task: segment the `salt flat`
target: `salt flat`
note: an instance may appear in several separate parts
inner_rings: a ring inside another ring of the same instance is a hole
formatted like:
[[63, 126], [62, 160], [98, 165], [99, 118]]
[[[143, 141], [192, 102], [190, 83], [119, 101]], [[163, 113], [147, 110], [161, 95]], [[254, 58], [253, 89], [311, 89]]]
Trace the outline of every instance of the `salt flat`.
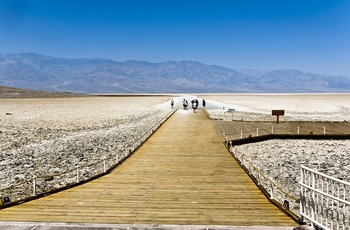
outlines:
[[[182, 101], [185, 97], [189, 101], [198, 96], [192, 95], [184, 95], [172, 96], [122, 96], [50, 98], [28, 99], [23, 98], [11, 99], [0, 99], [0, 183], [2, 188], [32, 177], [65, 171], [78, 165], [97, 160], [122, 148], [171, 110], [169, 101], [173, 98], [176, 106], [182, 111]], [[280, 120], [288, 122], [294, 120], [313, 121], [317, 120], [328, 122], [334, 121], [341, 122], [350, 122], [350, 94], [232, 94], [228, 95], [214, 94], [212, 95], [198, 95], [201, 110], [202, 99], [206, 99], [208, 112], [214, 117], [222, 117], [224, 111], [229, 108], [235, 108], [234, 119], [251, 121], [272, 119], [271, 109], [285, 109], [286, 115]], [[298, 193], [299, 166], [302, 164], [330, 175], [349, 181], [350, 145], [349, 140], [343, 141], [280, 141], [271, 141], [240, 146], [239, 149], [248, 155], [258, 165], [262, 168], [282, 186], [292, 193]]]
[[218, 94], [216, 95], [203, 95], [200, 97], [207, 99], [208, 105], [212, 104], [212, 111], [213, 115], [221, 115], [224, 109], [232, 108], [236, 109], [236, 113], [234, 113], [234, 118], [237, 120], [267, 120], [272, 119], [271, 114], [271, 110], [285, 110], [285, 116], [280, 118], [283, 120], [304, 120], [313, 121], [317, 120], [324, 121], [350, 121], [350, 94], [231, 94], [223, 95]]
[[169, 96], [109, 97], [103, 97], [42, 98], [0, 99], [0, 183], [2, 188], [37, 176], [43, 176], [63, 172], [83, 164], [90, 163], [107, 156], [123, 148], [148, 129], [167, 113], [170, 111], [170, 106], [158, 106], [169, 100]]

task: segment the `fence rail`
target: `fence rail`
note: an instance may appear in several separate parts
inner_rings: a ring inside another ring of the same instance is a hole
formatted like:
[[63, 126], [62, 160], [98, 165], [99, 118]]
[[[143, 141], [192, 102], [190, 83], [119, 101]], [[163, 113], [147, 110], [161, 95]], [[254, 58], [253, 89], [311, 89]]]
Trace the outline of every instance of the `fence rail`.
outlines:
[[[276, 122], [276, 116], [272, 116], [271, 113], [260, 113], [236, 111], [232, 113], [225, 110], [220, 111], [209, 109], [208, 113], [208, 117], [211, 119], [231, 121], [253, 121], [272, 122]], [[335, 117], [332, 115], [326, 115], [322, 114], [321, 116], [311, 114], [307, 116], [289, 115], [280, 116], [279, 121], [283, 123], [288, 122], [301, 122], [305, 121], [318, 122], [330, 122], [328, 121], [337, 122], [350, 122], [347, 116], [341, 117]]]
[[235, 140], [240, 140], [249, 138], [254, 137], [258, 137], [270, 135], [331, 135], [333, 131], [328, 131], [326, 126], [318, 127], [313, 127], [314, 131], [310, 132], [308, 128], [302, 126], [288, 127], [288, 129], [281, 127], [272, 126], [268, 127], [265, 125], [261, 127], [240, 129], [242, 130], [234, 129], [233, 131], [232, 127], [226, 127], [225, 124], [221, 124], [220, 122], [214, 121], [214, 122], [219, 130], [224, 141]]
[[240, 152], [236, 147], [230, 145], [229, 150], [232, 155], [241, 165], [247, 171], [249, 175], [255, 179], [258, 185], [263, 187], [265, 190], [269, 192], [270, 198], [276, 200], [282, 206], [287, 209], [288, 208], [289, 210], [289, 205], [291, 202], [295, 202], [299, 200], [299, 198], [294, 195], [287, 192], [274, 182], [272, 178], [264, 174], [260, 168], [260, 167], [256, 166], [246, 157], [244, 153]]
[[350, 183], [331, 177], [306, 167], [302, 165], [301, 169], [300, 194], [300, 208], [301, 222], [305, 218], [311, 222], [315, 228], [320, 227], [323, 229], [350, 229]]
[[23, 202], [26, 200], [32, 199], [58, 190], [68, 186], [73, 186], [77, 184], [83, 183], [91, 179], [105, 174], [117, 166], [121, 162], [131, 154], [157, 130], [178, 108], [174, 109], [159, 120], [156, 124], [139, 136], [139, 138], [134, 141], [123, 149], [100, 160], [90, 163], [91, 164], [80, 165], [74, 168], [61, 173], [42, 176], [38, 177], [34, 176], [33, 178], [17, 184], [14, 184], [5, 188], [0, 188], [0, 207]]

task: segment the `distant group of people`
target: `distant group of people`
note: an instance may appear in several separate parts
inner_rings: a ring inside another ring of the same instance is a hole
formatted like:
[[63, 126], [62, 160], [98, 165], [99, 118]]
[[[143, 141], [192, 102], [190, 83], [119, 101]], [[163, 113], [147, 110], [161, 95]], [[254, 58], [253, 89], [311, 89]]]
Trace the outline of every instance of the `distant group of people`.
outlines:
[[[198, 108], [199, 104], [198, 98], [197, 100], [196, 98], [192, 100], [191, 99], [191, 103], [194, 114], [195, 113], [197, 108]], [[184, 98], [182, 102], [184, 110], [188, 110], [188, 101]], [[202, 100], [202, 106], [204, 107], [206, 106], [206, 102], [203, 98]], [[174, 108], [174, 101], [175, 100], [171, 99], [171, 108]]]

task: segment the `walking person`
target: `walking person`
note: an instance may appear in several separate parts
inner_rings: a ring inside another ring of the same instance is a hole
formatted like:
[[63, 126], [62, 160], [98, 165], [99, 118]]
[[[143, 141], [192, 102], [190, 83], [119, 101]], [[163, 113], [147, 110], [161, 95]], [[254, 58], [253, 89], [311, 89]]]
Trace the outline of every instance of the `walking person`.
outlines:
[[191, 101], [192, 103], [193, 112], [196, 113], [196, 111], [198, 104], [198, 100], [196, 99]]
[[171, 100], [171, 108], [173, 109], [174, 104], [174, 100], [172, 98]]
[[184, 110], [187, 110], [188, 103], [187, 100], [183, 99], [183, 106]]
[[206, 106], [206, 102], [203, 98], [202, 103], [203, 108]]

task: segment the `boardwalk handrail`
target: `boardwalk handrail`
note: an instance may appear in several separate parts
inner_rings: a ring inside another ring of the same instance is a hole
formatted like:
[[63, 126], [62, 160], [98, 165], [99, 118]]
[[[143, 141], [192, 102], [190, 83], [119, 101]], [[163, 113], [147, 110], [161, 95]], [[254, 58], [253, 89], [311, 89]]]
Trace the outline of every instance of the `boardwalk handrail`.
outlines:
[[[16, 184], [11, 185], [5, 188], [0, 188], [0, 208], [8, 206], [12, 204], [19, 203], [42, 196], [46, 194], [49, 194], [66, 187], [71, 187], [75, 185], [83, 183], [103, 175], [110, 171], [130, 155], [160, 127], [166, 120], [179, 109], [175, 108], [168, 113], [147, 130], [131, 143], [127, 145], [124, 149], [120, 150], [108, 157], [105, 157], [100, 160], [87, 164], [77, 166], [76, 168], [70, 169], [61, 173], [42, 176], [35, 176], [31, 179], [26, 180]], [[11, 202], [3, 205], [2, 197], [11, 197]], [[46, 183], [48, 185], [49, 189], [45, 191], [42, 187], [42, 183]], [[69, 179], [68, 182], [60, 181], [63, 175], [67, 179]], [[11, 191], [6, 194], [5, 191]], [[55, 181], [54, 178], [58, 178]], [[19, 188], [21, 185], [23, 188]]]
[[323, 229], [350, 229], [350, 183], [337, 179], [303, 166], [301, 166], [300, 194], [300, 210], [301, 222], [305, 218], [313, 223], [313, 227], [317, 226]]
[[[224, 141], [228, 141], [234, 139], [229, 137], [233, 136], [237, 136], [241, 137], [238, 139], [244, 139], [254, 137], [259, 137], [269, 135], [276, 135], [282, 132], [276, 132], [276, 128], [273, 126], [270, 128], [261, 129], [263, 128], [257, 128], [249, 130], [241, 130], [240, 132], [232, 133], [222, 133], [223, 139]], [[296, 135], [300, 135], [302, 131], [300, 126], [297, 126], [296, 130], [294, 130]], [[324, 125], [323, 127], [322, 134], [318, 134], [321, 135], [326, 135], [327, 133], [326, 127]]]
[[[286, 115], [281, 118], [280, 116], [280, 122], [284, 123], [287, 122], [303, 122], [307, 121], [314, 122], [327, 122], [331, 121], [336, 122], [349, 122], [349, 120], [348, 119], [344, 120], [344, 117], [336, 117], [332, 116], [330, 119], [330, 117], [322, 116], [311, 116], [313, 115], [307, 116]], [[266, 113], [266, 114], [261, 113], [249, 112], [240, 111], [236, 110], [236, 114], [237, 113], [243, 112], [245, 116], [231, 116], [230, 122], [231, 121], [251, 121], [272, 122], [276, 122], [276, 117]], [[207, 111], [208, 116], [210, 119], [221, 120], [225, 120], [225, 118], [227, 118], [226, 114], [227, 110], [223, 110], [219, 112], [215, 111], [209, 112], [211, 111]]]
[[[256, 166], [240, 151], [236, 148], [236, 147], [232, 146], [228, 149], [233, 156], [241, 165], [241, 166], [245, 168], [250, 176], [254, 177], [257, 182], [258, 186], [263, 186], [266, 190], [270, 190], [270, 199], [273, 199], [277, 201], [282, 205], [285, 201], [287, 198], [297, 202], [299, 198], [289, 193], [284, 190], [278, 185], [269, 177], [263, 173], [260, 169], [260, 167]], [[278, 192], [279, 193], [283, 196], [276, 196]], [[280, 199], [277, 197], [284, 197], [284, 199]], [[265, 182], [263, 182], [263, 179], [265, 179]]]

